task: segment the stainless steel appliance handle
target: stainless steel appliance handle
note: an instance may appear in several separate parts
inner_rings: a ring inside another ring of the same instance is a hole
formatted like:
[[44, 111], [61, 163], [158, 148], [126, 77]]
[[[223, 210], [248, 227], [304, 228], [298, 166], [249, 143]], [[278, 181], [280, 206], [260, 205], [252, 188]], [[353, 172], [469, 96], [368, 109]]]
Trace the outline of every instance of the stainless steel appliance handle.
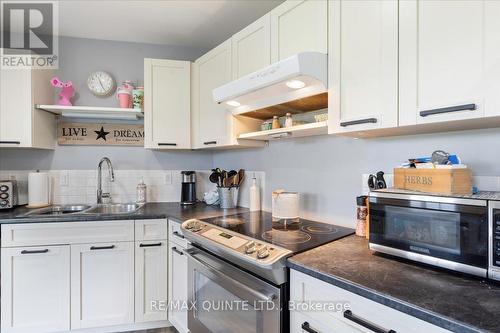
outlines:
[[376, 333], [398, 333], [392, 329], [388, 330], [387, 330], [362, 318], [353, 314], [351, 310], [348, 310], [344, 311], [343, 316], [347, 319]]
[[236, 280], [224, 273], [219, 271], [204, 261], [200, 259], [195, 257], [194, 254], [195, 254], [193, 250], [188, 250], [183, 253], [191, 259], [200, 264], [206, 268], [212, 273], [229, 282], [236, 285], [240, 288], [260, 299], [263, 301], [272, 302], [276, 298], [276, 294], [266, 295], [260, 292], [256, 291], [244, 284], [237, 280]]
[[301, 326], [302, 330], [303, 330], [309, 333], [320, 333], [320, 332], [310, 327], [310, 324], [307, 322], [303, 322]]

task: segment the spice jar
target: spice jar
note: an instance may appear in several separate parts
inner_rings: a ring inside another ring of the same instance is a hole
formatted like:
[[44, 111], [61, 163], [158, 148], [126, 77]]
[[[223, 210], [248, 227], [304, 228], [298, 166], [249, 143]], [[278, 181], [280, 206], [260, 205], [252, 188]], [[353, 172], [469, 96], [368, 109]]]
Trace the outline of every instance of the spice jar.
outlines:
[[272, 127], [272, 129], [279, 129], [281, 127], [280, 124], [278, 116], [273, 116]]
[[356, 235], [359, 236], [365, 237], [366, 235], [367, 226], [368, 208], [366, 202], [367, 197], [365, 196], [359, 196], [356, 198], [357, 204], [357, 216]]
[[293, 120], [291, 114], [292, 113], [286, 113], [285, 126], [287, 128], [289, 128], [293, 126]]

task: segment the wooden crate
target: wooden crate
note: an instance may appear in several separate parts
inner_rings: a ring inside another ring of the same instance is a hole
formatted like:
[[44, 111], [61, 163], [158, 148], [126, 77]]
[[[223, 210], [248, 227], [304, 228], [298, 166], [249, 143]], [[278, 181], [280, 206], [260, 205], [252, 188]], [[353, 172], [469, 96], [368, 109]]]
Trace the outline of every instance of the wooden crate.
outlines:
[[400, 189], [411, 190], [432, 193], [450, 195], [468, 195], [472, 194], [472, 175], [471, 170], [467, 168], [459, 169], [427, 169], [405, 168], [394, 168], [394, 187]]

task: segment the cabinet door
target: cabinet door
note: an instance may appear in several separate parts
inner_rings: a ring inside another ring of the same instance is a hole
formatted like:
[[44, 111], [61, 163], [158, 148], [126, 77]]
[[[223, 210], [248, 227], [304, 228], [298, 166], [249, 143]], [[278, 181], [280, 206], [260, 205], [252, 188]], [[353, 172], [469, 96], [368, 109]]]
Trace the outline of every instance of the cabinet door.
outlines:
[[22, 69], [10, 70], [0, 69], [0, 147], [31, 147], [31, 114], [32, 110], [31, 89], [31, 71], [27, 69]]
[[264, 68], [270, 64], [271, 57], [270, 26], [270, 14], [267, 14], [262, 17], [239, 32], [232, 36], [232, 45], [233, 69], [232, 73], [233, 79], [236, 79], [256, 71]]
[[188, 298], [188, 284], [187, 286], [188, 275], [187, 258], [182, 251], [184, 251], [183, 247], [170, 243], [169, 252], [169, 268], [168, 272], [169, 278], [168, 277], [169, 300], [171, 305], [169, 308], [169, 320], [180, 333], [188, 332], [187, 325], [188, 315], [186, 306]]
[[231, 64], [232, 60], [231, 41], [230, 39], [207, 53], [196, 61], [195, 66], [195, 74], [194, 76], [196, 93], [195, 98], [195, 107], [197, 114], [196, 119], [197, 141], [197, 147], [204, 148], [223, 146], [231, 144], [231, 137], [230, 132], [231, 128], [232, 116], [223, 106], [214, 102], [212, 93], [213, 89], [225, 84], [231, 80]]
[[[499, 61], [498, 30], [500, 26], [498, 22], [499, 6], [496, 1], [456, 0], [442, 0], [438, 1], [400, 1], [400, 86], [400, 125], [406, 125], [478, 118], [485, 115], [485, 93], [486, 89], [484, 77], [496, 68], [496, 73], [500, 72]], [[491, 29], [491, 34], [486, 36], [485, 29]], [[498, 92], [499, 80], [496, 76], [496, 89]], [[489, 58], [485, 52], [492, 52]]]
[[330, 36], [329, 79], [331, 90], [329, 96], [329, 128], [331, 133], [335, 133], [395, 127], [398, 123], [398, 0], [381, 0], [345, 1], [341, 0], [330, 2]]
[[142, 322], [162, 320], [167, 320], [168, 313], [162, 304], [167, 304], [167, 287], [168, 289], [167, 263], [168, 249], [166, 240], [160, 241], [148, 241], [136, 242], [135, 255], [135, 322]]
[[2, 291], [1, 314], [1, 331], [5, 333], [37, 333], [61, 331], [66, 331], [70, 329], [70, 250], [69, 246], [50, 246], [46, 247], [6, 248], [1, 248], [1, 281]]
[[328, 37], [328, 4], [327, 0], [288, 0], [271, 11], [271, 58], [273, 63], [298, 53], [302, 52], [311, 51], [327, 53]]
[[134, 322], [134, 242], [118, 242], [116, 243], [103, 243], [71, 245], [71, 329], [85, 328], [112, 325], [129, 324]]
[[146, 148], [163, 149], [190, 149], [190, 62], [184, 61], [145, 59], [145, 66], [144, 70], [145, 78], [145, 144]]

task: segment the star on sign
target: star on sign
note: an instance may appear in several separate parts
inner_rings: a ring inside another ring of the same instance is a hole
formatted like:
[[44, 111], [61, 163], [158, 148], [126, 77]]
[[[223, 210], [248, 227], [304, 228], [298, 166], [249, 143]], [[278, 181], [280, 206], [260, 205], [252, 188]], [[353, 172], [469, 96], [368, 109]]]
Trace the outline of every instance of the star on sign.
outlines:
[[111, 132], [108, 132], [104, 131], [104, 129], [102, 125], [101, 128], [99, 131], [94, 131], [97, 135], [96, 141], [97, 139], [98, 141], [101, 137], [105, 142], [106, 140], [106, 135], [107, 135]]

